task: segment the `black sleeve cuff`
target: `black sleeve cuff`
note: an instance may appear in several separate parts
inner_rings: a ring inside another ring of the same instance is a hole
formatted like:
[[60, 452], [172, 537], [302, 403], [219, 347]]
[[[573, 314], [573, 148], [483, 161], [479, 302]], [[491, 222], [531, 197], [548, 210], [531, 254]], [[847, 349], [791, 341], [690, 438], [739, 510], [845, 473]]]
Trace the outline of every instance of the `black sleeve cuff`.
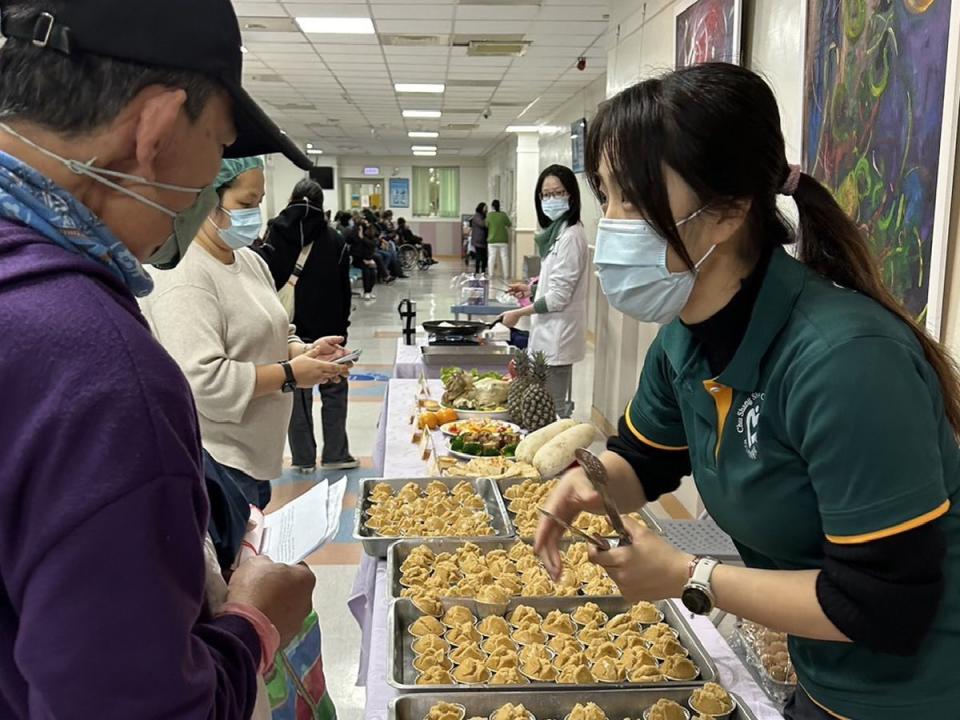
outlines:
[[917, 654], [933, 622], [944, 590], [943, 563], [946, 553], [946, 542], [938, 520], [891, 537], [856, 545], [841, 545], [824, 542], [824, 565], [816, 584], [817, 598], [824, 612], [834, 625], [853, 641], [879, 652], [902, 656], [912, 656]]
[[651, 502], [657, 500], [661, 495], [672, 492], [679, 488], [682, 478], [691, 472], [689, 450], [664, 450], [647, 445], [635, 437], [627, 426], [625, 418], [621, 417], [618, 426], [618, 434], [608, 439], [607, 449], [625, 459], [631, 466], [640, 480], [646, 499]]

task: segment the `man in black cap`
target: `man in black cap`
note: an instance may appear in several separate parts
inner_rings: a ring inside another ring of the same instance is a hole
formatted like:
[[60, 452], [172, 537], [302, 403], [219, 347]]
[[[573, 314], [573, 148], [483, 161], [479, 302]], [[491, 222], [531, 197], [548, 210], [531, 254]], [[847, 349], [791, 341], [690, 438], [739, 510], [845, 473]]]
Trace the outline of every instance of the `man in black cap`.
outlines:
[[240, 565], [232, 576], [223, 606], [215, 616], [205, 595], [204, 541], [208, 516], [196, 416], [189, 387], [174, 362], [152, 338], [134, 299], [150, 292], [153, 283], [143, 264], [175, 266], [217, 201], [210, 187], [224, 153], [233, 156], [281, 152], [303, 168], [310, 163], [241, 89], [241, 35], [229, 0], [0, 0], [0, 28], [7, 41], [0, 55], [0, 372], [3, 384], [0, 423], [0, 717], [77, 719], [248, 718], [254, 710], [258, 674], [271, 665], [276, 651], [296, 634], [311, 606], [312, 572], [258, 558]]

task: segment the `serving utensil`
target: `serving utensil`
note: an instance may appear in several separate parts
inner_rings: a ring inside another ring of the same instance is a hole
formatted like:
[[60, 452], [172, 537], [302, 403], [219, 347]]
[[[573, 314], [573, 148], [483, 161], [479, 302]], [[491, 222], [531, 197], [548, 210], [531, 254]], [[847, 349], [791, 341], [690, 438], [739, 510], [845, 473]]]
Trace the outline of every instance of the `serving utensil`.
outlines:
[[609, 492], [606, 469], [598, 457], [585, 448], [575, 450], [575, 458], [584, 470], [587, 477], [602, 499], [608, 518], [619, 539], [619, 546], [632, 545], [632, 540], [622, 520], [621, 515]]

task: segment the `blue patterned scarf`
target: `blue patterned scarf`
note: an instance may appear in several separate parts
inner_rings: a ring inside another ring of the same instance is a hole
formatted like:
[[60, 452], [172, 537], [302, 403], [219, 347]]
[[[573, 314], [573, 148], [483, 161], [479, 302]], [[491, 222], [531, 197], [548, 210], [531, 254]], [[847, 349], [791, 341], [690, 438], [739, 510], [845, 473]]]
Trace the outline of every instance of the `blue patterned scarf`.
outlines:
[[69, 251], [89, 258], [105, 266], [122, 281], [135, 297], [144, 297], [153, 290], [153, 281], [135, 255], [87, 208], [65, 190], [21, 161], [0, 151], [0, 216], [32, 228], [52, 242]]

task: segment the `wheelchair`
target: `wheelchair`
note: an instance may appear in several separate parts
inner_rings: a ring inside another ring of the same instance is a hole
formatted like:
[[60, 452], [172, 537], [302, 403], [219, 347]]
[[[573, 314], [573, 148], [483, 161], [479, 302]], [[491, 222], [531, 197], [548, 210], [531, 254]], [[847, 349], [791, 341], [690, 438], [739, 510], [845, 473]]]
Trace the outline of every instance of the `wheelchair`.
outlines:
[[432, 265], [425, 253], [422, 245], [409, 243], [399, 246], [398, 252], [400, 263], [405, 272], [409, 272], [415, 269], [426, 270]]

